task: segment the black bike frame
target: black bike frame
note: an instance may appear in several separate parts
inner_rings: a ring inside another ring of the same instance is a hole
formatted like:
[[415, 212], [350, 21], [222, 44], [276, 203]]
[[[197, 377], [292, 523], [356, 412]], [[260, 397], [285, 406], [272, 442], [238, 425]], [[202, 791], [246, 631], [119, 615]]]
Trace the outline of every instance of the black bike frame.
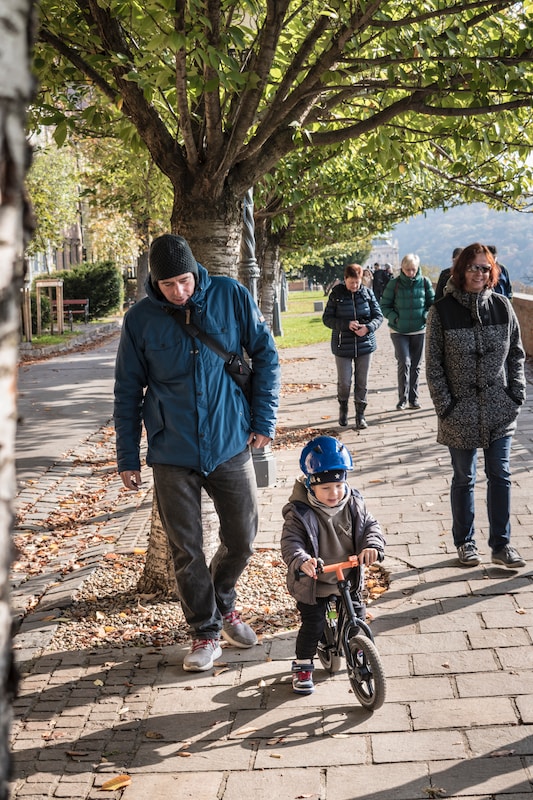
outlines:
[[336, 648], [338, 652], [341, 644], [345, 657], [349, 658], [349, 652], [348, 642], [353, 636], [357, 635], [360, 629], [372, 642], [374, 639], [373, 634], [365, 621], [357, 617], [352, 598], [350, 593], [351, 583], [348, 578], [337, 582], [341, 600], [338, 617], [337, 630], [335, 640]]

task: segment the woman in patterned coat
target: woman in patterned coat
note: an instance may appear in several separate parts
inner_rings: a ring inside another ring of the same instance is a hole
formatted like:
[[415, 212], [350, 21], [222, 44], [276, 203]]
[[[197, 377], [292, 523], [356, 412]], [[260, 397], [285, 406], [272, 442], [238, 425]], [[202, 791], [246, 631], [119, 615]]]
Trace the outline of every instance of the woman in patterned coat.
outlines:
[[452, 532], [460, 563], [466, 566], [479, 565], [480, 559], [475, 540], [474, 515], [474, 495], [478, 449], [483, 448], [487, 483], [487, 507], [489, 523], [489, 546], [492, 552], [492, 562], [511, 568], [524, 566], [525, 562], [515, 548], [510, 545], [510, 447], [520, 408], [525, 398], [524, 350], [522, 346], [518, 321], [509, 299], [492, 291], [499, 278], [499, 269], [487, 246], [475, 242], [465, 248], [455, 261], [445, 296], [430, 309], [427, 322], [426, 349], [426, 377], [438, 419], [437, 441], [449, 448], [453, 471], [451, 490]]

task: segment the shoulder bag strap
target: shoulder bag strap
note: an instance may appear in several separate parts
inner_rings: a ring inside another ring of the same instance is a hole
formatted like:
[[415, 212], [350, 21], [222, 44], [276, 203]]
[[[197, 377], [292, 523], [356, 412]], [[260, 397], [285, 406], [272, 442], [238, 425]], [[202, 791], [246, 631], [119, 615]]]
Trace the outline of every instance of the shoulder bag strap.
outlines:
[[185, 313], [189, 320], [184, 319], [182, 312], [177, 309], [172, 309], [165, 305], [165, 311], [191, 336], [198, 339], [213, 351], [225, 362], [231, 361], [232, 355], [218, 344], [214, 339], [202, 330], [197, 327], [193, 322], [190, 322], [190, 311], [187, 309]]

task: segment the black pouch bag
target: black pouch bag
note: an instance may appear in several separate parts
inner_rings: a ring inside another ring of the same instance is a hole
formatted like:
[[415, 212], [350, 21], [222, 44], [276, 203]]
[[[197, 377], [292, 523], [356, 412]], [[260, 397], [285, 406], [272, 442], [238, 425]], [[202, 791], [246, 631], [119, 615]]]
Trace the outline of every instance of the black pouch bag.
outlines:
[[252, 398], [252, 385], [253, 371], [249, 364], [240, 356], [236, 353], [231, 353], [229, 359], [225, 363], [225, 370], [242, 390], [249, 404]]

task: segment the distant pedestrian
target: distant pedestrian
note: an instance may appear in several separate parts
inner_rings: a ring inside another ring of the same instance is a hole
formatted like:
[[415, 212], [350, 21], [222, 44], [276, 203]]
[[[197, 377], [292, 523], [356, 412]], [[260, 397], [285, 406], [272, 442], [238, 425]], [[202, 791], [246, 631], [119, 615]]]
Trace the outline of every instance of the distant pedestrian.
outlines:
[[463, 248], [455, 247], [452, 253], [452, 259], [451, 266], [446, 268], [442, 270], [439, 276], [435, 290], [435, 303], [442, 298], [448, 280], [449, 280], [454, 262], [461, 252]]
[[[147, 295], [126, 313], [117, 355], [114, 412], [119, 473], [126, 488], [137, 490], [141, 484], [140, 445], [142, 423], [147, 431], [147, 464], [153, 467], [154, 489], [163, 526], [169, 538], [181, 604], [193, 641], [183, 663], [184, 670], [206, 671], [221, 654], [220, 635], [235, 647], [251, 647], [258, 641], [255, 633], [237, 612], [235, 585], [251, 557], [258, 524], [257, 489], [250, 447], [264, 448], [274, 436], [280, 382], [279, 363], [274, 341], [263, 317], [247, 289], [231, 277], [212, 276], [195, 259], [185, 238], [167, 233], [153, 241], [150, 251], [150, 274], [146, 283]], [[220, 347], [241, 357], [244, 348], [253, 361], [254, 378], [250, 403], [226, 370], [224, 360], [192, 332], [198, 329], [215, 335]], [[207, 566], [203, 546], [201, 508], [202, 488], [211, 496], [218, 514], [220, 546]]]
[[512, 301], [513, 294], [512, 285], [508, 270], [497, 258], [497, 247], [494, 245], [486, 245], [493, 256], [500, 271], [500, 275], [496, 284], [494, 287], [494, 291], [507, 297]]
[[367, 405], [368, 381], [372, 355], [377, 346], [375, 332], [383, 322], [383, 315], [372, 290], [362, 285], [363, 268], [359, 265], [353, 264], [345, 267], [344, 282], [333, 288], [329, 296], [322, 318], [323, 324], [332, 329], [331, 342], [331, 350], [335, 358], [337, 373], [337, 397], [339, 405], [339, 425], [345, 427], [348, 423], [348, 410], [353, 370], [354, 376], [354, 395], [357, 429], [366, 429], [365, 409]]
[[[296, 599], [301, 622], [296, 641], [296, 657], [292, 664], [292, 682], [294, 693], [309, 694], [314, 691], [313, 673], [314, 667], [313, 661], [319, 641], [324, 631], [326, 605], [329, 599], [338, 595], [335, 575], [324, 573], [316, 574], [317, 558], [321, 558], [327, 563], [345, 560], [349, 555], [358, 554], [361, 565], [371, 565], [383, 556], [385, 540], [378, 522], [367, 510], [363, 496], [347, 483], [347, 472], [353, 469], [352, 458], [346, 447], [334, 437], [319, 436], [308, 443], [302, 450], [299, 463], [304, 476], [296, 480], [289, 501], [282, 510], [284, 521], [281, 542], [282, 556], [288, 568], [287, 583], [290, 594]], [[360, 570], [360, 585], [353, 587], [352, 595], [358, 616], [364, 619], [366, 615], [362, 593], [364, 582], [364, 570]]]
[[397, 410], [404, 410], [408, 402], [411, 409], [419, 409], [419, 378], [424, 346], [425, 330], [427, 314], [434, 300], [434, 293], [430, 280], [420, 272], [420, 260], [418, 255], [410, 253], [402, 257], [400, 274], [389, 281], [386, 286], [381, 301], [382, 314], [387, 318], [397, 363], [398, 395]]
[[362, 284], [367, 288], [372, 289], [373, 285], [373, 274], [372, 270], [368, 267], [363, 269]]
[[393, 269], [391, 263], [386, 263], [383, 268], [376, 269], [374, 272], [373, 281], [373, 290], [377, 300], [380, 302], [383, 292], [388, 282], [393, 276]]
[[456, 259], [445, 295], [430, 311], [428, 317], [426, 364], [427, 381], [438, 419], [437, 441], [449, 448], [453, 472], [451, 487], [452, 534], [460, 563], [466, 567], [481, 563], [475, 540], [474, 492], [476, 479], [478, 449], [483, 449], [487, 482], [487, 506], [489, 526], [489, 546], [492, 552], [492, 562], [510, 568], [522, 567], [526, 563], [510, 542], [511, 531], [510, 518], [511, 499], [510, 458], [511, 441], [520, 409], [525, 400], [524, 350], [522, 346], [518, 321], [509, 299], [492, 291], [499, 275], [496, 263], [488, 247], [478, 242], [466, 247]]

